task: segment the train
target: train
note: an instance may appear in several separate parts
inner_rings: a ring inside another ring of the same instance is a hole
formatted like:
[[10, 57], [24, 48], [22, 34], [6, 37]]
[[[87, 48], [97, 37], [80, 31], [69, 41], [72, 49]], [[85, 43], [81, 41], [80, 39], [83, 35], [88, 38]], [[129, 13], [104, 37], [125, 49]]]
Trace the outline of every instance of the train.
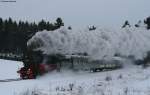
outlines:
[[48, 55], [44, 54], [43, 55], [41, 51], [26, 51], [28, 52], [24, 55], [23, 62], [23, 63], [25, 65], [16, 72], [20, 74], [20, 78], [25, 79], [34, 79], [38, 76], [40, 76], [44, 74], [52, 71], [55, 70], [59, 72], [64, 69], [70, 69], [76, 71], [82, 70], [83, 71], [96, 72], [100, 71], [111, 70], [115, 69], [122, 68], [122, 65], [121, 60], [117, 59], [118, 58], [113, 58], [110, 60], [94, 60], [90, 58], [90, 56], [82, 54], [63, 55], [58, 54]]

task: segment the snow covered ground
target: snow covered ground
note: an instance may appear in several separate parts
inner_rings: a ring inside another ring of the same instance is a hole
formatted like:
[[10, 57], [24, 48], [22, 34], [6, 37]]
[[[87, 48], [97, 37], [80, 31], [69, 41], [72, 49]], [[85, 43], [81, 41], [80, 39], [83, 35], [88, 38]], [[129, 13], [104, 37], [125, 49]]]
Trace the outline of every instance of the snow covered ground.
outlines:
[[[38, 93], [38, 95], [149, 95], [150, 93], [150, 68], [143, 69], [141, 66], [136, 66], [132, 64], [132, 61], [128, 60], [124, 59], [126, 60], [123, 60], [124, 64], [124, 68], [112, 71], [102, 72], [93, 73], [87, 72], [79, 72], [67, 71], [63, 70], [59, 72], [54, 71], [44, 75], [34, 80], [25, 80], [9, 82], [0, 82], [0, 95], [27, 95], [27, 93], [31, 95], [31, 93]], [[2, 60], [0, 60], [0, 80], [4, 79], [19, 78], [18, 74], [16, 72], [18, 68], [22, 66], [21, 62]]]

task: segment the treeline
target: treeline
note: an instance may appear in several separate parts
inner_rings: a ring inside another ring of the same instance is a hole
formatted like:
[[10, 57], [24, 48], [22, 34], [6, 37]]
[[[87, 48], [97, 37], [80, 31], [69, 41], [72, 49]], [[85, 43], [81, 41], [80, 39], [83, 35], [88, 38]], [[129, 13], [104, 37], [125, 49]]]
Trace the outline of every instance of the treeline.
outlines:
[[[133, 26], [137, 27], [141, 27], [142, 22], [144, 24], [145, 24], [147, 29], [149, 30], [150, 28], [150, 16], [148, 17], [142, 21], [140, 20], [139, 19], [138, 23]], [[127, 27], [125, 26], [131, 27], [131, 26], [128, 20], [126, 20], [122, 27], [123, 28]]]
[[61, 18], [57, 18], [56, 21], [57, 22], [52, 23], [48, 21], [42, 20], [39, 22], [38, 23], [25, 21], [19, 21], [17, 22], [11, 19], [12, 18], [6, 19], [4, 19], [0, 18], [0, 53], [11, 53], [18, 54], [23, 53], [26, 49], [26, 44], [29, 38], [30, 39], [37, 31], [48, 30], [48, 31], [57, 29], [61, 27], [62, 26], [64, 26], [64, 24]]

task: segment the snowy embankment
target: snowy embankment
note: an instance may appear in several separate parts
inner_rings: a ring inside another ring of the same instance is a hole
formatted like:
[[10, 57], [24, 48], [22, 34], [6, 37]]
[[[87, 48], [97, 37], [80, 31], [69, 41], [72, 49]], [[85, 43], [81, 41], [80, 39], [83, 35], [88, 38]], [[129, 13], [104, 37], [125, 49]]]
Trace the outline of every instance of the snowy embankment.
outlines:
[[16, 73], [19, 69], [22, 65], [23, 66], [22, 62], [16, 61], [12, 61], [0, 59], [0, 80], [6, 79], [10, 79], [19, 78], [19, 74]]
[[43, 51], [43, 53], [48, 54], [75, 54], [84, 53], [88, 54], [91, 58], [96, 59], [102, 59], [107, 58], [105, 59], [111, 58], [116, 55], [124, 56], [125, 57], [132, 56], [136, 59], [143, 59], [146, 55], [149, 50], [150, 52], [150, 42], [149, 44], [150, 38], [150, 31], [145, 28], [127, 28], [129, 27], [122, 29], [106, 29], [96, 28], [98, 29], [92, 31], [86, 30], [82, 30], [78, 31], [74, 30], [68, 30], [63, 27], [59, 29], [54, 31], [44, 31], [36, 33], [28, 42], [28, 46], [32, 48], [32, 49], [39, 50]]
[[[131, 65], [132, 61], [124, 59], [124, 66], [126, 66], [122, 69], [117, 70], [113, 71], [103, 72], [92, 73], [86, 72], [82, 72], [64, 71], [58, 72], [54, 71], [49, 73], [34, 80], [25, 80], [9, 82], [0, 82], [0, 95], [35, 95], [35, 93], [37, 93], [36, 95], [146, 95], [150, 94], [150, 72], [149, 74], [150, 68], [144, 69], [139, 66], [137, 66]], [[17, 67], [18, 69], [18, 64], [21, 64], [21, 62], [16, 62], [10, 61], [0, 60], [0, 64], [4, 64], [0, 66], [0, 71], [1, 69], [0, 75], [6, 75], [0, 78], [3, 78], [1, 79], [7, 78], [5, 79], [16, 78], [18, 77], [16, 73]], [[6, 70], [7, 67], [7, 72]]]

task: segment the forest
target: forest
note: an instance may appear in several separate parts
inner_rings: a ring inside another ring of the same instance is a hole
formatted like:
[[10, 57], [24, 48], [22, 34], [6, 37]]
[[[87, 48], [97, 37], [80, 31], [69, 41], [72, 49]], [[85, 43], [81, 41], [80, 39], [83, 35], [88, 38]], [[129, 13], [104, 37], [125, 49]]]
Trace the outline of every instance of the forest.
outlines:
[[21, 20], [17, 22], [17, 21], [12, 20], [12, 18], [4, 19], [0, 18], [0, 53], [5, 53], [22, 54], [24, 52], [26, 52], [26, 49], [27, 45], [26, 47], [27, 42], [36, 32], [45, 30], [52, 31], [57, 29], [61, 27], [62, 26], [64, 26], [64, 24], [61, 18], [58, 17], [54, 23], [48, 22], [50, 21], [41, 20], [41, 21], [37, 23], [35, 22], [21, 21]]

